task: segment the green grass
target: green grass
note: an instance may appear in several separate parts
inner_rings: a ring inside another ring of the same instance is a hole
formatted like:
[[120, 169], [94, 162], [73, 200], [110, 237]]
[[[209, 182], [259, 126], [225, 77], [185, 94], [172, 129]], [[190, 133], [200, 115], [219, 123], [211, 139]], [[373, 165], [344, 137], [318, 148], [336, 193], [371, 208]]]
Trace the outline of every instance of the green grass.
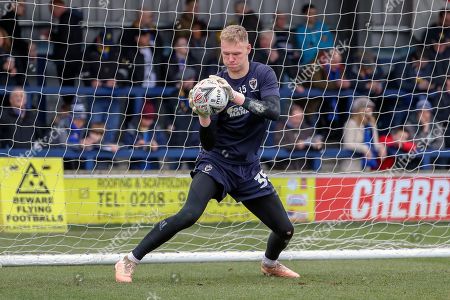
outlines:
[[264, 277], [259, 272], [258, 262], [224, 263], [165, 264], [148, 264], [139, 266], [132, 285], [115, 284], [114, 280], [113, 266], [66, 266], [44, 267], [4, 267], [0, 269], [0, 299], [9, 299], [161, 299], [320, 299], [450, 299], [450, 259], [399, 259], [395, 260], [351, 260], [329, 261], [293, 261], [285, 263], [299, 272], [303, 276], [299, 279], [285, 279]]

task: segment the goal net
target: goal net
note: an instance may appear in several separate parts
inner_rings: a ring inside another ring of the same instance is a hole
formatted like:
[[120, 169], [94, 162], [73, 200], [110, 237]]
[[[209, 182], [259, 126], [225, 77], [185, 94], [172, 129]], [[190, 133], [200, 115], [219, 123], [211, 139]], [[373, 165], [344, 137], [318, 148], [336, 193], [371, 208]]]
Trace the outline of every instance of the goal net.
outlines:
[[[0, 1], [0, 100], [0, 265], [110, 263], [131, 250], [160, 221], [176, 213], [186, 200], [192, 170], [200, 149], [199, 122], [188, 106], [187, 95], [196, 82], [223, 69], [220, 51], [219, 33], [227, 24], [240, 24], [247, 29], [252, 50], [249, 59], [272, 66], [280, 88], [280, 119], [270, 123], [260, 151], [263, 172], [255, 175], [255, 180], [270, 180], [277, 191], [295, 228], [295, 234], [282, 257], [291, 259], [450, 256], [450, 214], [449, 145], [448, 126], [450, 111], [450, 8], [444, 0], [410, 1], [314, 1], [304, 0], [274, 1], [186, 0], [170, 1], [54, 0], [50, 3], [33, 0]], [[207, 261], [260, 259], [270, 231], [240, 204], [228, 197], [219, 203], [212, 201], [199, 221], [146, 257], [146, 261]], [[241, 89], [251, 90], [257, 98], [261, 83], [255, 79]], [[222, 112], [233, 118], [232, 108]]]

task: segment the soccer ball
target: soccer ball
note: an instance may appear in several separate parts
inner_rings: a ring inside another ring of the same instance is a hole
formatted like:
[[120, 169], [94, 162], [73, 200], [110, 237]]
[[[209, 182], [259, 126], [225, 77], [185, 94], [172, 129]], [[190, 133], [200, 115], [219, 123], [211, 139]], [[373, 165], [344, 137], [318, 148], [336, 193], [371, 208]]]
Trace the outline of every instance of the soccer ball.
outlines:
[[220, 113], [226, 106], [228, 102], [228, 97], [226, 93], [216, 80], [209, 78], [199, 81], [193, 89], [192, 96], [193, 104], [196, 108], [199, 113], [202, 114], [212, 115]]

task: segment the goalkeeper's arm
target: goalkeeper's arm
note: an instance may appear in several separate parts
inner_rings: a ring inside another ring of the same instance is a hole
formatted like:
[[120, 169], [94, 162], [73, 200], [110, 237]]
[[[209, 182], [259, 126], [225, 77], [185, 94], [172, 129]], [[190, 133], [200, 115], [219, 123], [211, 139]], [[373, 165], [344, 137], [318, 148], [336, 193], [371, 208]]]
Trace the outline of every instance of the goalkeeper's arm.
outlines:
[[261, 101], [247, 97], [243, 94], [233, 90], [232, 88], [226, 80], [218, 76], [210, 75], [209, 78], [216, 80], [221, 87], [225, 90], [230, 100], [236, 104], [243, 107], [249, 111], [261, 117], [274, 121], [278, 120], [280, 115], [280, 97], [276, 95], [267, 96], [261, 99]]
[[215, 144], [216, 128], [216, 121], [212, 121], [210, 117], [203, 117], [199, 116], [200, 125], [201, 125], [199, 133], [200, 133], [200, 140], [203, 148], [208, 151], [212, 149], [213, 148]]
[[238, 92], [234, 91], [234, 97], [233, 102], [243, 107], [249, 111], [261, 117], [274, 121], [278, 120], [280, 115], [280, 97], [275, 95], [271, 96], [264, 97], [261, 101], [247, 97], [242, 94]]

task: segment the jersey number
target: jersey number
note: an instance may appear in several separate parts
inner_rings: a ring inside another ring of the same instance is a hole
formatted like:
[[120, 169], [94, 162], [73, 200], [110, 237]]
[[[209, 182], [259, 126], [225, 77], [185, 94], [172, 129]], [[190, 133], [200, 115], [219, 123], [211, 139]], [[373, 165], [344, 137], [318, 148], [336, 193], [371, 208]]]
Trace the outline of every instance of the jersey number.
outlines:
[[264, 188], [268, 185], [268, 181], [267, 176], [262, 169], [254, 178], [260, 185], [261, 183], [260, 189]]
[[241, 85], [243, 86], [239, 87], [239, 92], [243, 94], [247, 93], [246, 92], [246, 86], [245, 85]]

